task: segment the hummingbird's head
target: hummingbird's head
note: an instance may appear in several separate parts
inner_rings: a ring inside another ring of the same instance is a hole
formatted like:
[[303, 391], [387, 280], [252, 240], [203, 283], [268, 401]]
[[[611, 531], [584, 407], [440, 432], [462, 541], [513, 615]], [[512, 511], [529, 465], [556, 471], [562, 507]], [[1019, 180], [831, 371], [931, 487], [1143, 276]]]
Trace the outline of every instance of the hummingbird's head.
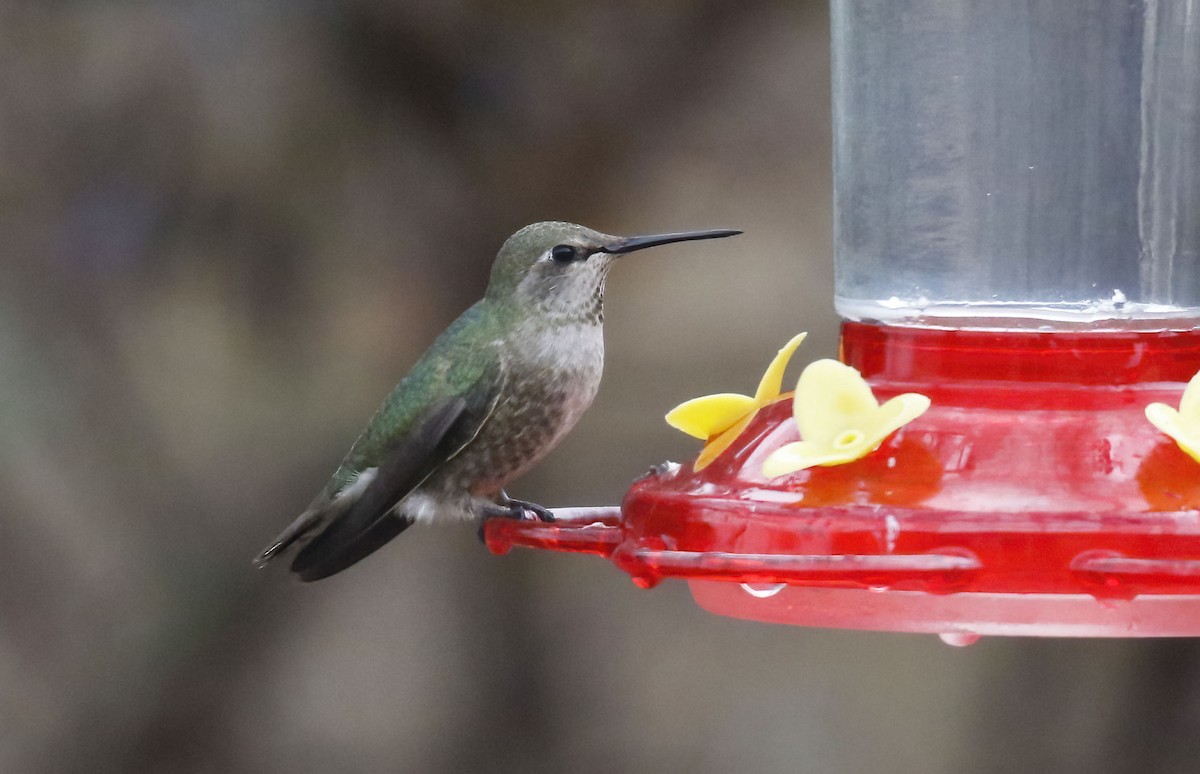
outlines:
[[600, 233], [579, 225], [563, 222], [542, 222], [527, 226], [514, 234], [504, 243], [493, 265], [487, 293], [489, 299], [512, 299], [526, 308], [535, 307], [548, 316], [592, 319], [598, 323], [602, 314], [604, 281], [616, 256], [648, 247], [683, 241], [731, 236], [742, 232], [731, 230], [713, 230], [631, 237], [619, 237]]

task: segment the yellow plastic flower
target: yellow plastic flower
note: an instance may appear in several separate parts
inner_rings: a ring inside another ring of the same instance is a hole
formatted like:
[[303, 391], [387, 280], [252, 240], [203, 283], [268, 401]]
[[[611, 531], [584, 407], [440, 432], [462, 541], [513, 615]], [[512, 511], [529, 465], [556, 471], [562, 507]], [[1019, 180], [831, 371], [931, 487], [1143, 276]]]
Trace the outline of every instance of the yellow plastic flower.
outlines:
[[1200, 372], [1189, 381], [1183, 393], [1178, 411], [1163, 403], [1152, 403], [1145, 408], [1146, 417], [1157, 428], [1172, 438], [1185, 453], [1200, 463]]
[[780, 396], [784, 371], [792, 355], [808, 334], [801, 332], [780, 349], [764, 374], [754, 396], [726, 393], [704, 396], [687, 401], [670, 411], [665, 418], [668, 424], [692, 436], [708, 441], [693, 466], [694, 471], [702, 470], [725, 451], [744, 430], [760, 409], [776, 401]]
[[795, 392], [793, 412], [802, 440], [781, 447], [768, 456], [763, 467], [764, 476], [771, 478], [815, 466], [834, 466], [860, 459], [879, 447], [890, 434], [925, 412], [932, 403], [928, 397], [915, 393], [902, 394], [880, 405], [858, 370], [834, 360], [824, 359], [813, 362], [802, 372]]

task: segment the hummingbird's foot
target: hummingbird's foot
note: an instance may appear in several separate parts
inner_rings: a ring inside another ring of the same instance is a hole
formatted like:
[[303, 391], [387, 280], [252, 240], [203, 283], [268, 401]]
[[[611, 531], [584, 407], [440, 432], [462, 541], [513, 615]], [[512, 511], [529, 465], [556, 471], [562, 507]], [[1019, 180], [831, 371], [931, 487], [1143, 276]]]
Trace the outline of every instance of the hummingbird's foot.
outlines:
[[495, 518], [502, 518], [516, 520], [526, 520], [526, 513], [532, 513], [538, 521], [547, 523], [556, 521], [552, 512], [544, 507], [530, 502], [509, 498], [504, 494], [503, 499], [503, 505], [499, 504], [487, 507], [483, 512], [477, 534], [481, 542], [486, 543], [485, 533], [486, 521]]
[[484, 522], [493, 519], [525, 520], [526, 516], [526, 510], [521, 503], [507, 502], [502, 505], [490, 505], [485, 507], [481, 513], [481, 517]]
[[534, 514], [538, 521], [548, 523], [555, 522], [556, 519], [552, 512], [544, 507], [531, 502], [509, 498], [505, 495], [505, 503], [509, 508], [517, 510], [516, 514], [510, 517], [520, 519], [525, 518], [524, 514], [527, 512]]

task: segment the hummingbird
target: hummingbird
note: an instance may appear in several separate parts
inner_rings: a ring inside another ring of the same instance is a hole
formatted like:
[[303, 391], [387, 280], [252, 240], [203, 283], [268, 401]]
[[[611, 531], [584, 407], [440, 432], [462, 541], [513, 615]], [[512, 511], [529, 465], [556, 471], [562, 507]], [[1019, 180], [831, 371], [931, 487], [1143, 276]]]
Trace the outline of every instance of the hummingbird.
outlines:
[[254, 561], [261, 567], [284, 552], [296, 549], [289, 568], [305, 582], [328, 578], [367, 557], [416, 522], [479, 521], [497, 517], [554, 521], [552, 512], [538, 504], [508, 497], [504, 486], [539, 462], [577, 422], [597, 393], [603, 366], [603, 304], [606, 277], [616, 257], [658, 245], [738, 235], [741, 231], [724, 229], [623, 237], [607, 235], [567, 222], [539, 222], [521, 229], [505, 241], [493, 263], [485, 295], [442, 332], [383, 403], [316, 498]]

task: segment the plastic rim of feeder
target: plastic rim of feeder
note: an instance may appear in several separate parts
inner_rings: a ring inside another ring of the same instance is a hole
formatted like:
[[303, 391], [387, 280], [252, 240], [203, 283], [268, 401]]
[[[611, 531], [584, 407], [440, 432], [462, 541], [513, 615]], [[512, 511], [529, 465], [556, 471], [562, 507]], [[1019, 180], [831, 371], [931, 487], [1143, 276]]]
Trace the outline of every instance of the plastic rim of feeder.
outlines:
[[686, 579], [700, 607], [736, 618], [811, 626], [940, 633], [949, 642], [965, 643], [982, 634], [1064, 636], [1200, 636], [1200, 466], [1146, 420], [1143, 407], [1155, 400], [1177, 405], [1185, 383], [1200, 366], [1200, 330], [1063, 332], [960, 330], [847, 323], [843, 326], [842, 359], [862, 371], [881, 400], [901, 392], [920, 391], [933, 398], [933, 408], [860, 461], [766, 480], [760, 470], [768, 453], [798, 438], [788, 399], [765, 408], [730, 448], [698, 474], [687, 465], [662, 469], [633, 484], [620, 509], [575, 511], [582, 518], [550, 524], [496, 520], [486, 526], [487, 545], [499, 554], [515, 545], [604, 555], [645, 588], [672, 577]]

